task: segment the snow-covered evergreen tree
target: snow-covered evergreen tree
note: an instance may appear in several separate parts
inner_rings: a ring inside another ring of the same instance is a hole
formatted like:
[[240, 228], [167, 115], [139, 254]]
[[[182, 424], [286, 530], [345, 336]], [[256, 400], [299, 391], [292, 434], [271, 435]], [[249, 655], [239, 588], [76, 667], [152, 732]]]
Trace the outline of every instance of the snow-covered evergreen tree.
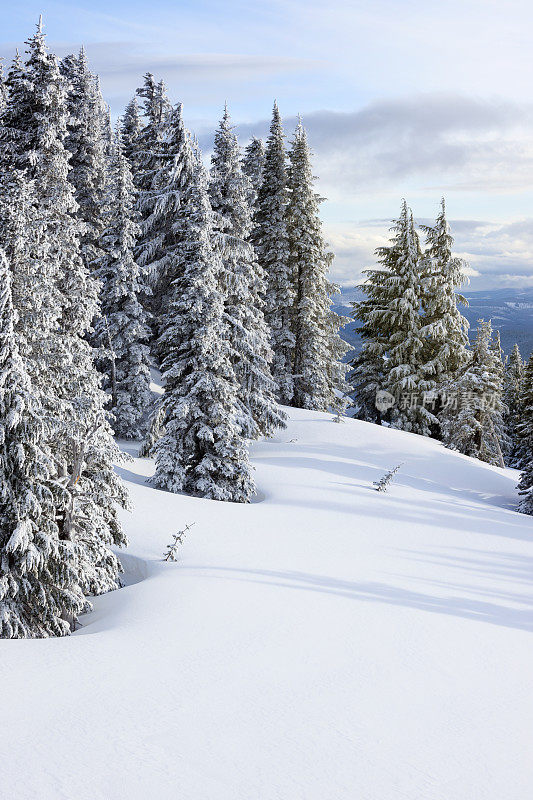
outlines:
[[142, 112], [145, 122], [138, 134], [135, 147], [137, 160], [135, 177], [135, 184], [141, 195], [140, 202], [140, 207], [145, 219], [151, 215], [153, 207], [149, 199], [143, 198], [143, 193], [152, 191], [155, 176], [158, 172], [161, 164], [162, 144], [166, 131], [166, 119], [171, 109], [163, 82], [156, 83], [152, 74], [148, 72], [144, 77], [144, 85], [137, 90], [137, 96], [143, 100], [142, 107]]
[[101, 256], [100, 241], [104, 225], [106, 185], [106, 160], [104, 130], [103, 103], [96, 78], [90, 71], [84, 47], [77, 56], [69, 55], [60, 63], [61, 71], [66, 80], [68, 120], [68, 132], [64, 142], [66, 148], [70, 154], [68, 178], [75, 188], [75, 196], [78, 207], [78, 217], [83, 221], [85, 228], [81, 238], [81, 254], [88, 268], [94, 268], [96, 260]]
[[168, 167], [173, 158], [171, 151], [173, 138], [179, 137], [175, 130], [177, 111], [171, 109], [163, 82], [156, 83], [152, 74], [148, 72], [144, 79], [144, 85], [136, 92], [143, 100], [143, 110], [146, 123], [137, 137], [134, 156], [134, 183], [139, 195], [137, 205], [140, 215], [141, 234], [135, 252], [135, 258], [141, 268], [144, 287], [144, 302], [152, 313], [157, 335], [157, 321], [167, 287], [159, 281], [164, 275], [164, 261], [166, 254], [166, 240], [171, 231], [173, 210], [178, 199], [169, 196], [165, 198], [163, 191], [169, 181]]
[[146, 431], [146, 416], [151, 404], [148, 339], [150, 335], [145, 313], [138, 297], [141, 288], [139, 284], [139, 269], [133, 257], [133, 250], [139, 229], [136, 220], [134, 189], [130, 168], [122, 148], [120, 128], [116, 135], [115, 149], [110, 166], [110, 195], [107, 206], [108, 214], [101, 244], [104, 255], [99, 265], [98, 276], [101, 282], [101, 315], [97, 325], [97, 332], [100, 345], [107, 353], [107, 373], [114, 417], [113, 427], [117, 435], [123, 438], [139, 438]]
[[260, 138], [253, 137], [249, 144], [245, 147], [242, 159], [242, 171], [248, 177], [252, 191], [249, 196], [251, 199], [251, 205], [254, 206], [256, 201], [263, 178], [263, 172], [265, 157], [265, 148], [263, 142]]
[[503, 466], [503, 452], [505, 444], [503, 437], [503, 415], [506, 409], [502, 401], [503, 386], [501, 369], [498, 363], [497, 345], [492, 340], [492, 327], [490, 321], [479, 320], [476, 338], [473, 349], [471, 362], [456, 381], [454, 394], [449, 396], [442, 413], [442, 431], [444, 444], [467, 455], [473, 456], [492, 464]]
[[381, 425], [386, 413], [376, 403], [377, 393], [384, 388], [386, 364], [385, 356], [389, 339], [380, 328], [374, 313], [379, 307], [379, 290], [380, 284], [377, 275], [366, 280], [360, 287], [366, 296], [363, 300], [353, 303], [353, 315], [360, 324], [356, 329], [362, 340], [361, 350], [350, 362], [351, 370], [347, 377], [349, 383], [353, 388], [353, 405], [355, 412], [354, 416], [359, 419]]
[[522, 472], [518, 486], [520, 498], [518, 509], [523, 513], [533, 515], [533, 458], [530, 457], [530, 460], [526, 464]]
[[341, 359], [350, 348], [339, 336], [339, 328], [348, 321], [332, 311], [330, 293], [338, 289], [328, 281], [328, 274], [333, 255], [328, 250], [322, 234], [322, 228], [319, 212], [320, 197], [314, 192], [310, 153], [304, 128], [299, 122], [290, 151], [290, 169], [288, 175], [289, 198], [286, 219], [289, 253], [288, 257], [289, 273], [294, 276], [296, 292], [293, 314], [294, 348], [292, 404], [297, 407], [324, 411], [338, 404], [338, 391], [343, 395], [347, 389], [344, 379], [346, 368]]
[[0, 638], [31, 638], [69, 634], [72, 623], [84, 607], [84, 599], [77, 581], [76, 557], [75, 548], [70, 542], [61, 540], [55, 517], [56, 506], [51, 488], [54, 469], [53, 461], [47, 448], [42, 410], [35, 396], [18, 350], [15, 337], [10, 272], [5, 254], [0, 248]]
[[525, 368], [520, 392], [519, 405], [520, 409], [517, 430], [519, 441], [520, 466], [522, 470], [518, 488], [520, 497], [519, 510], [524, 513], [533, 514], [533, 352]]
[[61, 297], [57, 284], [57, 266], [54, 260], [46, 257], [47, 249], [46, 229], [42, 227], [42, 221], [35, 179], [29, 179], [26, 171], [0, 169], [0, 245], [8, 256], [12, 274], [12, 289], [13, 303], [17, 313], [16, 328], [18, 348], [34, 385], [46, 387], [50, 377], [50, 368], [57, 358], [56, 338], [61, 307]]
[[[139, 247], [135, 251], [142, 266], [147, 271], [151, 289], [150, 305], [153, 311], [153, 331], [159, 335], [161, 328], [161, 321], [166, 312], [170, 287], [177, 274], [181, 241], [175, 221], [181, 200], [180, 193], [184, 185], [191, 179], [192, 159], [184, 154], [191, 149], [190, 137], [183, 123], [181, 105], [179, 104], [166, 114], [164, 127], [159, 130], [160, 141], [157, 146], [157, 162], [153, 157], [150, 181], [141, 192], [138, 206], [150, 211], [149, 216], [141, 223], [142, 233]], [[157, 344], [155, 348], [157, 357], [161, 360], [164, 356]]]
[[261, 435], [270, 435], [275, 428], [285, 426], [284, 415], [275, 402], [275, 385], [271, 377], [269, 364], [272, 358], [268, 332], [263, 313], [264, 275], [255, 258], [254, 250], [248, 239], [251, 227], [251, 216], [248, 201], [250, 182], [241, 169], [240, 149], [226, 108], [215, 137], [209, 191], [212, 208], [215, 214], [215, 228], [222, 253], [222, 268], [219, 279], [220, 289], [224, 299], [225, 318], [228, 329], [226, 335], [232, 347], [231, 360], [239, 388], [239, 422], [243, 435], [249, 438], [256, 438]]
[[355, 314], [363, 323], [363, 335], [367, 342], [361, 356], [354, 364], [354, 381], [360, 388], [363, 407], [369, 414], [375, 384], [382, 379], [380, 387], [396, 399], [390, 411], [392, 426], [428, 436], [437, 421], [429, 406], [424, 401], [428, 386], [423, 377], [421, 369], [424, 341], [421, 335], [421, 249], [411, 213], [404, 199], [400, 217], [393, 225], [390, 245], [378, 248], [376, 252], [382, 269], [366, 270], [366, 281], [362, 287], [369, 299], [356, 306]]
[[520, 399], [525, 366], [516, 342], [510, 355], [505, 361], [504, 386], [504, 392], [503, 399], [507, 409], [504, 420], [509, 441], [509, 449], [507, 459], [508, 465], [520, 469], [519, 440], [517, 432], [517, 426], [521, 412], [521, 404]]
[[122, 120], [122, 126], [121, 130], [124, 154], [129, 161], [132, 171], [135, 171], [137, 165], [136, 161], [138, 142], [142, 127], [142, 123], [138, 103], [135, 95], [126, 107]]
[[[107, 160], [112, 156], [114, 148], [114, 141], [113, 128], [111, 118], [111, 111], [109, 105], [105, 103], [102, 98], [102, 102], [99, 110], [100, 122], [102, 133], [102, 138], [104, 145], [104, 153]], [[99, 79], [96, 75], [97, 96], [101, 97], [99, 86]]]
[[271, 370], [278, 387], [278, 397], [281, 403], [290, 404], [293, 398], [294, 388], [292, 371], [294, 356], [293, 312], [295, 297], [295, 283], [289, 260], [289, 245], [286, 222], [286, 211], [288, 199], [286, 159], [283, 130], [278, 105], [274, 104], [272, 121], [266, 148], [262, 182], [258, 192], [252, 239], [258, 260], [266, 279], [265, 318], [271, 333], [271, 344], [274, 355]]
[[245, 442], [236, 420], [237, 386], [232, 369], [230, 348], [225, 333], [223, 298], [219, 289], [221, 262], [212, 231], [213, 215], [207, 193], [207, 176], [194, 151], [193, 145], [187, 136], [184, 146], [180, 182], [175, 183], [180, 199], [174, 221], [174, 232], [181, 245], [174, 250], [175, 265], [168, 306], [162, 321], [160, 349], [164, 354], [163, 364], [165, 433], [156, 445], [156, 471], [153, 481], [157, 487], [176, 492], [181, 491], [213, 499], [247, 502], [255, 490]]
[[157, 443], [162, 437], [164, 433], [165, 410], [163, 400], [159, 399], [155, 404], [150, 418], [148, 422], [148, 428], [147, 433], [139, 449], [139, 458], [149, 458], [154, 456], [155, 452], [155, 447]]
[[495, 377], [495, 381], [497, 388], [497, 396], [491, 422], [498, 445], [496, 449], [496, 456], [499, 464], [509, 454], [511, 446], [511, 441], [508, 432], [505, 420], [508, 410], [503, 398], [504, 392], [505, 371], [504, 358], [501, 343], [500, 333], [497, 329], [493, 331], [489, 348], [492, 364], [492, 369]]
[[391, 248], [380, 248], [381, 263], [390, 267], [392, 273], [383, 283], [388, 302], [384, 312], [376, 311], [388, 333], [389, 343], [385, 389], [397, 399], [397, 404], [392, 410], [392, 425], [396, 427], [428, 436], [436, 424], [436, 418], [424, 401], [425, 396], [432, 387], [425, 379], [421, 365], [424, 340], [421, 331], [420, 306], [421, 302], [421, 250], [412, 215], [404, 201], [400, 219], [395, 227], [396, 233]]
[[[29, 332], [21, 328], [27, 368], [46, 416], [47, 443], [54, 459], [56, 485], [64, 488], [58, 495], [56, 510], [60, 539], [75, 543], [78, 580], [85, 593], [98, 593], [116, 586], [120, 563], [108, 546], [125, 542], [119, 523], [116, 504], [126, 504], [125, 490], [113, 469], [113, 460], [120, 457], [104, 412], [106, 396], [100, 387], [86, 335], [97, 312], [96, 285], [80, 255], [80, 239], [85, 227], [76, 217], [78, 207], [74, 197], [74, 188], [68, 179], [69, 156], [63, 144], [67, 131], [66, 87], [55, 57], [47, 51], [41, 25], [28, 43], [28, 57], [24, 66], [18, 58], [9, 73], [10, 97], [0, 133], [2, 170], [19, 172], [19, 182], [30, 181], [37, 213], [31, 218], [31, 247], [24, 240], [15, 248], [18, 254], [12, 265], [15, 281], [21, 289], [16, 297], [22, 297], [32, 261], [39, 266], [27, 301], [21, 308], [20, 318], [31, 319], [31, 300], [40, 310], [35, 321], [44, 322], [43, 329]], [[9, 221], [1, 229], [24, 231], [24, 225]], [[20, 194], [14, 209], [28, 207], [28, 199]], [[34, 349], [40, 337], [40, 350]]]
[[470, 359], [468, 347], [468, 322], [460, 312], [458, 304], [468, 305], [467, 300], [455, 291], [467, 282], [464, 272], [466, 264], [459, 258], [452, 255], [453, 239], [446, 217], [445, 202], [442, 198], [440, 213], [437, 218], [435, 226], [422, 226], [426, 236], [426, 248], [424, 256], [422, 291], [422, 304], [423, 316], [420, 334], [424, 341], [421, 371], [426, 383], [426, 391], [435, 393], [436, 399], [436, 410], [437, 417], [442, 406], [442, 395], [453, 390], [454, 382]]

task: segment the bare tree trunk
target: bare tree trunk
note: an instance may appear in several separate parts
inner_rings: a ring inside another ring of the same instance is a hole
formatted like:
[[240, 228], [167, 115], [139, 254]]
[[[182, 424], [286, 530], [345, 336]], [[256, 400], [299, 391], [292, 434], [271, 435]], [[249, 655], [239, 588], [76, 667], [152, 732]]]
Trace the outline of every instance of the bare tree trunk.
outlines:
[[69, 498], [61, 527], [62, 539], [72, 541], [74, 537], [75, 505], [75, 488], [82, 475], [83, 464], [87, 446], [92, 436], [98, 431], [100, 424], [96, 423], [93, 427], [87, 431], [83, 442], [74, 456], [70, 476], [65, 488], [69, 495]]

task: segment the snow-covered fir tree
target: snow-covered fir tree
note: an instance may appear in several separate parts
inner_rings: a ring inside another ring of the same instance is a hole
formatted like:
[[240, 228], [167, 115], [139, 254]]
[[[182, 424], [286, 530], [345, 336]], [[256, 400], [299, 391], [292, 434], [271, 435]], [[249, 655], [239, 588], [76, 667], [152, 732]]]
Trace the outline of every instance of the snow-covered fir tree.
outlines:
[[352, 303], [352, 315], [359, 323], [356, 331], [362, 339], [361, 349], [349, 363], [351, 370], [346, 378], [353, 389], [353, 406], [355, 418], [380, 425], [387, 415], [376, 401], [379, 392], [384, 387], [386, 363], [385, 356], [388, 344], [388, 338], [385, 332], [380, 329], [379, 322], [374, 312], [380, 308], [380, 272], [367, 271], [367, 276], [360, 288], [365, 295], [363, 299]]
[[147, 345], [150, 335], [145, 312], [139, 300], [139, 268], [133, 257], [135, 241], [139, 231], [135, 206], [135, 193], [129, 164], [123, 152], [120, 129], [117, 129], [115, 147], [110, 166], [108, 213], [101, 244], [104, 254], [99, 264], [98, 275], [101, 282], [101, 315], [97, 325], [97, 332], [100, 345], [106, 353], [108, 385], [111, 396], [111, 407], [114, 417], [113, 427], [116, 434], [123, 438], [140, 438], [146, 430], [146, 415], [151, 403], [149, 359], [149, 349]]
[[269, 332], [263, 315], [264, 276], [255, 256], [254, 250], [248, 239], [251, 228], [251, 214], [248, 202], [250, 183], [241, 168], [241, 152], [226, 109], [215, 135], [209, 190], [211, 204], [215, 217], [215, 229], [222, 255], [222, 267], [219, 278], [220, 290], [224, 298], [225, 321], [228, 329], [226, 335], [232, 349], [231, 360], [239, 388], [239, 422], [244, 436], [251, 438], [270, 435], [275, 428], [285, 426], [285, 416], [275, 402], [275, 385], [270, 373], [272, 354], [269, 342]]
[[506, 409], [502, 401], [503, 385], [501, 368], [498, 362], [497, 346], [493, 343], [491, 322], [479, 319], [476, 338], [473, 348], [471, 362], [456, 381], [454, 394], [449, 396], [442, 413], [442, 428], [443, 440], [446, 445], [465, 454], [499, 466], [503, 466], [503, 452], [505, 445], [502, 433], [503, 429], [503, 415]]
[[71, 55], [64, 58], [60, 65], [61, 71], [66, 79], [68, 120], [67, 133], [64, 144], [70, 154], [68, 178], [75, 188], [75, 196], [78, 207], [78, 217], [83, 221], [85, 228], [81, 238], [81, 254], [88, 268], [94, 268], [96, 260], [101, 256], [100, 241], [104, 225], [106, 186], [106, 162], [103, 102], [96, 77], [90, 72], [84, 47], [77, 56]]
[[[147, 73], [144, 77], [143, 86], [137, 89], [136, 96], [142, 101], [141, 110], [141, 127], [135, 140], [136, 171], [134, 176], [136, 188], [140, 191], [140, 208], [145, 218], [149, 217], [153, 209], [149, 199], [143, 197], [144, 192], [152, 192], [154, 177], [158, 172], [161, 164], [162, 144], [166, 131], [166, 120], [171, 108], [163, 81], [157, 83], [151, 73]], [[128, 126], [137, 125], [135, 121], [129, 119]], [[130, 112], [133, 116], [134, 112], [130, 104]], [[131, 142], [127, 140], [127, 147]]]
[[242, 171], [249, 179], [252, 192], [251, 197], [251, 202], [254, 207], [262, 182], [265, 157], [265, 149], [263, 141], [259, 138], [253, 137], [249, 144], [245, 147], [242, 159]]
[[505, 365], [504, 360], [504, 356], [501, 345], [500, 331], [496, 329], [492, 331], [492, 336], [489, 348], [492, 361], [492, 367], [495, 377], [495, 381], [498, 388], [497, 395], [497, 403], [499, 407], [499, 413], [492, 414], [492, 423], [499, 448], [496, 453], [500, 462], [500, 451], [503, 460], [508, 457], [511, 447], [511, 441], [508, 432], [506, 422], [506, 418], [508, 411], [504, 401]]
[[160, 349], [165, 355], [162, 366], [164, 386], [164, 434], [155, 447], [156, 471], [153, 481], [157, 487], [175, 492], [181, 491], [208, 498], [241, 502], [247, 502], [255, 491], [246, 444], [236, 420], [238, 386], [231, 366], [231, 351], [226, 335], [223, 298], [219, 286], [221, 260], [213, 235], [213, 215], [207, 193], [207, 176], [187, 136], [180, 171], [181, 181], [176, 183], [176, 191], [180, 193], [180, 202], [174, 220], [174, 232], [181, 245], [174, 250], [176, 276], [171, 285], [168, 307], [162, 321]]
[[142, 128], [142, 123], [137, 98], [135, 95], [126, 107], [122, 120], [121, 130], [124, 156], [129, 160], [132, 171], [137, 167], [136, 160], [138, 141]]
[[[153, 313], [152, 327], [155, 333], [159, 334], [161, 329], [161, 321], [166, 312], [170, 287], [177, 274], [177, 266], [180, 260], [181, 240], [175, 221], [181, 200], [180, 191], [191, 177], [192, 160], [188, 155], [191, 145], [188, 134], [183, 123], [181, 105], [177, 104], [166, 116], [164, 128], [159, 129], [160, 140], [157, 146], [157, 165], [155, 157], [152, 162], [153, 167], [150, 180], [140, 194], [139, 206], [150, 210], [150, 215], [142, 224], [141, 244], [135, 251], [148, 273], [152, 295], [150, 302]], [[158, 344], [154, 349], [159, 360], [163, 357]]]
[[363, 324], [364, 350], [352, 365], [354, 369], [351, 376], [361, 392], [361, 398], [356, 398], [356, 403], [361, 405], [364, 413], [371, 415], [371, 404], [377, 400], [371, 396], [377, 383], [396, 400], [389, 413], [393, 426], [428, 436], [438, 421], [424, 400], [428, 385], [424, 380], [421, 369], [424, 341], [421, 335], [421, 251], [411, 212], [403, 200], [400, 218], [393, 224], [390, 245], [378, 248], [376, 252], [382, 269], [366, 270], [366, 282], [361, 286], [368, 299], [356, 305], [354, 313]]
[[[111, 111], [109, 105], [102, 101], [100, 109], [100, 118], [102, 134], [102, 138], [104, 145], [104, 151], [106, 159], [108, 159], [112, 156], [114, 148], [114, 140], [113, 127], [111, 119]], [[99, 88], [99, 79], [96, 75], [96, 83]], [[100, 91], [97, 87], [97, 96], [101, 97]]]
[[466, 265], [463, 260], [453, 255], [453, 239], [446, 217], [445, 200], [441, 200], [441, 210], [433, 227], [421, 226], [426, 235], [426, 246], [423, 265], [422, 300], [423, 319], [420, 334], [424, 341], [421, 370], [426, 384], [426, 391], [435, 393], [436, 399], [435, 414], [439, 415], [446, 392], [453, 392], [454, 382], [471, 358], [468, 348], [468, 322], [458, 309], [458, 302], [468, 306], [467, 300], [455, 290], [468, 282], [464, 272]]
[[518, 488], [520, 497], [519, 510], [524, 513], [533, 514], [533, 352], [525, 368], [521, 388], [519, 402], [519, 417], [517, 427], [517, 433], [519, 440], [519, 450], [521, 474]]
[[436, 419], [429, 406], [424, 401], [425, 395], [432, 387], [426, 380], [421, 368], [421, 361], [424, 342], [421, 330], [420, 308], [421, 300], [421, 250], [412, 215], [404, 201], [400, 218], [395, 228], [396, 233], [391, 246], [379, 249], [382, 265], [389, 267], [391, 274], [385, 278], [382, 287], [385, 291], [386, 308], [376, 313], [388, 335], [389, 342], [385, 389], [398, 400], [392, 411], [392, 426], [428, 436], [436, 424]]
[[266, 147], [262, 182], [258, 192], [252, 239], [259, 264], [263, 271], [266, 281], [265, 306], [265, 318], [271, 333], [271, 344], [274, 355], [271, 369], [273, 377], [278, 387], [278, 397], [281, 403], [290, 404], [293, 398], [294, 388], [292, 371], [294, 356], [293, 310], [295, 298], [295, 283], [289, 260], [289, 245], [286, 222], [286, 211], [288, 199], [286, 157], [282, 124], [278, 106], [274, 104], [273, 115]]
[[533, 458], [530, 458], [529, 462], [526, 463], [522, 472], [518, 486], [519, 496], [520, 494], [519, 511], [524, 513], [533, 515]]
[[347, 388], [344, 379], [346, 368], [341, 359], [350, 348], [339, 336], [339, 328], [348, 321], [331, 310], [331, 293], [338, 290], [327, 278], [333, 255], [328, 250], [322, 234], [322, 227], [319, 212], [320, 197], [314, 191], [310, 152], [304, 127], [299, 123], [289, 152], [290, 166], [288, 177], [289, 198], [286, 219], [289, 253], [288, 257], [289, 273], [293, 275], [296, 289], [293, 316], [294, 348], [292, 406], [324, 411], [338, 404], [338, 393], [344, 394]]
[[140, 215], [141, 234], [135, 252], [136, 260], [143, 272], [141, 277], [144, 284], [144, 302], [153, 313], [153, 320], [155, 324], [161, 311], [161, 304], [166, 288], [158, 283], [165, 266], [160, 263], [165, 256], [165, 239], [171, 231], [170, 209], [167, 204], [161, 209], [162, 191], [168, 181], [167, 167], [172, 158], [168, 151], [170, 147], [168, 139], [176, 134], [168, 128], [169, 121], [172, 117], [171, 128], [175, 123], [175, 110], [173, 113], [162, 81], [156, 83], [152, 74], [146, 73], [143, 86], [137, 90], [137, 95], [143, 99], [143, 113], [146, 121], [136, 140], [134, 158], [134, 180], [138, 195], [137, 205]]
[[[104, 411], [106, 396], [101, 388], [86, 335], [97, 312], [96, 285], [80, 255], [80, 238], [86, 228], [77, 218], [78, 207], [74, 197], [74, 188], [68, 179], [69, 155], [64, 146], [67, 127], [66, 87], [56, 59], [46, 48], [40, 23], [37, 32], [29, 41], [27, 62], [16, 60], [8, 76], [10, 95], [0, 135], [2, 145], [0, 166], [3, 174], [20, 171], [19, 184], [30, 180], [37, 213], [31, 219], [31, 247], [24, 241], [14, 248], [19, 255], [12, 264], [15, 282], [22, 290], [33, 261], [40, 266], [30, 290], [30, 301], [16, 309], [22, 319], [31, 320], [31, 301], [50, 312], [51, 320], [42, 311], [35, 315], [35, 323], [44, 321], [43, 330], [19, 328], [29, 374], [46, 416], [47, 443], [54, 459], [55, 485], [63, 488], [57, 495], [56, 516], [61, 540], [74, 542], [78, 582], [86, 594], [106, 591], [117, 586], [119, 562], [108, 546], [125, 543], [118, 519], [117, 504], [126, 504], [125, 490], [113, 469], [113, 461], [120, 456]], [[23, 231], [24, 225], [9, 221], [0, 228]], [[29, 199], [22, 196], [10, 208], [24, 208]]]
[[60, 539], [56, 518], [56, 504], [50, 487], [53, 481], [54, 465], [46, 444], [43, 414], [18, 351], [14, 329], [14, 312], [12, 303], [10, 270], [4, 253], [0, 248], [0, 638], [29, 638], [64, 635], [69, 633], [73, 622], [84, 607], [84, 598], [77, 582], [76, 553], [72, 543]]
[[509, 440], [509, 447], [507, 459], [508, 465], [520, 469], [519, 441], [517, 430], [521, 409], [520, 399], [525, 366], [516, 342], [510, 355], [505, 361], [504, 384], [504, 390], [503, 399], [507, 409], [504, 420]]
[[14, 169], [5, 170], [0, 170], [0, 245], [8, 256], [12, 274], [12, 295], [17, 314], [16, 327], [18, 349], [36, 386], [46, 386], [50, 376], [49, 370], [56, 357], [56, 338], [61, 305], [61, 297], [57, 284], [57, 272], [54, 260], [46, 257], [47, 240], [44, 234], [35, 179], [28, 178], [27, 172]]

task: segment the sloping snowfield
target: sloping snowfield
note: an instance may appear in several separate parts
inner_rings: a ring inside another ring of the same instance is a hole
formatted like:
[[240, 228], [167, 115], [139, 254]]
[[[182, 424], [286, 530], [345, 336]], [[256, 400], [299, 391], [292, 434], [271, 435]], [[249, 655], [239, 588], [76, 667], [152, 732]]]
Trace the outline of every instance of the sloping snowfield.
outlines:
[[[129, 800], [401, 800], [529, 800], [533, 794], [533, 518], [515, 513], [517, 473], [492, 467], [448, 451], [432, 440], [355, 421], [334, 424], [330, 415], [292, 410], [289, 427], [270, 441], [253, 445], [259, 500], [247, 507], [162, 493], [144, 484], [154, 465], [141, 459], [121, 470], [130, 487], [136, 511], [123, 517], [132, 543], [123, 558], [130, 586], [100, 598], [76, 635], [62, 640], [0, 642], [0, 797], [12, 800]], [[177, 565], [160, 560], [173, 532], [192, 522]], [[371, 483], [400, 462], [405, 462], [387, 494], [376, 493]]]

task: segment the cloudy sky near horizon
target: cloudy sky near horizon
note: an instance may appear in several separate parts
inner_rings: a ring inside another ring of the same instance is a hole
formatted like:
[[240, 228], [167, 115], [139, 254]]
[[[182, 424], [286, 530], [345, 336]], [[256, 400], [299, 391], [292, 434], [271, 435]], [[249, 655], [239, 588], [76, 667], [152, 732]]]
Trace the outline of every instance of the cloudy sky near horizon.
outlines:
[[428, 221], [436, 214], [441, 195], [445, 195], [459, 253], [471, 262], [471, 289], [533, 287], [533, 54], [530, 37], [533, 9], [527, 0], [364, 0], [265, 0], [259, 3], [234, 0], [151, 0], [103, 0], [39, 3], [29, 0], [15, 8], [10, 0], [1, 0], [0, 54], [9, 62], [16, 48], [32, 33], [38, 14], [43, 13], [49, 45], [60, 56], [85, 44], [92, 68], [100, 74], [103, 93], [117, 116], [149, 70], [166, 81], [172, 101], [183, 101], [186, 120], [208, 151], [213, 131], [226, 99], [243, 144], [251, 134], [266, 135], [273, 98], [277, 98], [289, 137], [301, 112], [314, 150], [319, 192], [328, 199], [322, 206], [328, 238], [337, 254], [333, 277], [343, 284], [353, 285], [373, 262], [373, 250], [386, 239], [390, 219], [397, 215], [401, 198], [405, 196], [419, 221]]

